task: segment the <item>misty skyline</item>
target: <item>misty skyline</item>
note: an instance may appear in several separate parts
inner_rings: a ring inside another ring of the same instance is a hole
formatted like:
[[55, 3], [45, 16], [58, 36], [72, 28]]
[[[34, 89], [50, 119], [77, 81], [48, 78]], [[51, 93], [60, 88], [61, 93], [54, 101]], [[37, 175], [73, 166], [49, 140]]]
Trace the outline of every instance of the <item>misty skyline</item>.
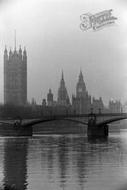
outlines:
[[[30, 0], [7, 0], [3, 1], [0, 1], [0, 23], [1, 21], [0, 30], [1, 31], [0, 38], [1, 42], [0, 61], [0, 102], [3, 102], [3, 55], [5, 46], [6, 44], [8, 51], [10, 48], [14, 49], [14, 31], [16, 28], [17, 38], [17, 48], [18, 50], [20, 43], [22, 47], [26, 46], [28, 61], [27, 60], [28, 72], [28, 101], [30, 101], [33, 96], [39, 104], [43, 100], [41, 99], [46, 97], [49, 88], [51, 88], [54, 94], [54, 98], [56, 99], [62, 70], [63, 70], [66, 85], [70, 98], [72, 94], [75, 94], [76, 82], [77, 84], [79, 73], [81, 68], [84, 76], [84, 80], [88, 91], [91, 96], [95, 96], [97, 98], [102, 97], [105, 103], [112, 98], [115, 99], [119, 99], [123, 102], [127, 101], [127, 54], [126, 56], [127, 48], [127, 23], [126, 19], [127, 15], [127, 4], [125, 0], [93, 0], [87, 1], [79, 0], [75, 1], [71, 0], [47, 0]], [[89, 12], [93, 14], [109, 9], [113, 9], [113, 16], [117, 17], [116, 24], [110, 27], [106, 27], [101, 30], [95, 32], [91, 31], [83, 32], [80, 28], [80, 15]]]

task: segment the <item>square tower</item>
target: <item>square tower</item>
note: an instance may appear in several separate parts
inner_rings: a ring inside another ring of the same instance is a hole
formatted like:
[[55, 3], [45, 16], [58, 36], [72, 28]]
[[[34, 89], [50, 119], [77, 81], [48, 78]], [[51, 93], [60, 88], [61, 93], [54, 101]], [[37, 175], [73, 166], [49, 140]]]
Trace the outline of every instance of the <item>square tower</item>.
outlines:
[[25, 49], [25, 47], [23, 53], [21, 48], [21, 46], [17, 52], [16, 47], [14, 51], [12, 51], [10, 50], [8, 54], [8, 52], [6, 48], [5, 47], [4, 54], [4, 104], [19, 105], [25, 105], [27, 102], [27, 54]]

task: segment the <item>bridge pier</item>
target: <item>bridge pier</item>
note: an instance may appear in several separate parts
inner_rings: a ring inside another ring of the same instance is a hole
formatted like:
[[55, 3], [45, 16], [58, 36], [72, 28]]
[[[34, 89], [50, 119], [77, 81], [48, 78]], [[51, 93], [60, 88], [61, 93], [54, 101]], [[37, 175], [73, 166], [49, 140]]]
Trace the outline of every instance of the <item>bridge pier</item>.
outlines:
[[32, 136], [33, 132], [33, 130], [32, 126], [28, 126], [28, 127], [15, 123], [17, 124], [13, 123], [15, 124], [12, 124], [7, 123], [5, 124], [0, 125], [0, 136], [15, 136], [13, 137], [22, 136]]
[[32, 136], [33, 132], [33, 130], [32, 126], [27, 127], [20, 125], [15, 126], [14, 124], [13, 128], [13, 132], [14, 136]]
[[87, 136], [91, 138], [97, 137], [98, 138], [104, 138], [108, 137], [108, 128], [109, 128], [107, 124], [104, 124], [100, 126], [101, 125], [97, 125], [96, 120], [96, 116], [94, 115], [91, 116], [93, 117], [90, 117], [88, 121]]
[[88, 137], [108, 137], [108, 125], [104, 125], [100, 127], [96, 126], [97, 125], [90, 126], [88, 125], [87, 133]]
[[33, 132], [33, 131], [32, 127], [27, 127], [29, 128], [25, 127], [20, 127], [22, 128], [16, 129], [16, 136], [32, 136]]

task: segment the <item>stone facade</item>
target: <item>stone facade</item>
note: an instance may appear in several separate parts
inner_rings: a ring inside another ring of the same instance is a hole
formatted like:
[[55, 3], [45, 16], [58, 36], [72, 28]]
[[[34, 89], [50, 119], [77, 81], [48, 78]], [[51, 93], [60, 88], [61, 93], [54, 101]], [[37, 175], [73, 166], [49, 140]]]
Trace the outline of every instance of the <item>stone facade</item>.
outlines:
[[10, 50], [8, 54], [8, 52], [6, 48], [5, 47], [4, 54], [4, 104], [19, 105], [25, 105], [27, 102], [27, 56], [25, 48], [23, 52], [22, 51], [21, 46], [17, 52], [16, 47], [14, 51], [12, 51]]
[[103, 112], [104, 110], [104, 106], [103, 101], [101, 97], [99, 99], [95, 99], [93, 96], [92, 104], [93, 112], [96, 113]]
[[120, 101], [116, 100], [117, 101], [110, 100], [109, 102], [109, 106], [108, 106], [111, 113], [118, 113], [122, 112], [122, 105]]

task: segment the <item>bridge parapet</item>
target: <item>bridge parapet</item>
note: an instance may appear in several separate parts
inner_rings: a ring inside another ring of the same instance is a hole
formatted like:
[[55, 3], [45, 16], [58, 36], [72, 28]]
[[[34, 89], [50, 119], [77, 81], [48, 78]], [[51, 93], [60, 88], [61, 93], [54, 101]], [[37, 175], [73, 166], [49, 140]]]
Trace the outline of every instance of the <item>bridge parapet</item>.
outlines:
[[[84, 122], [86, 123], [91, 115], [95, 115], [96, 117], [96, 122], [98, 123], [103, 122], [107, 120], [113, 120], [121, 118], [126, 119], [127, 117], [127, 113], [99, 113], [95, 114], [71, 114], [57, 115], [45, 116], [40, 118], [32, 119], [22, 119], [22, 125], [24, 125], [31, 124], [31, 125], [37, 122], [41, 122], [41, 121], [43, 122], [57, 120], [63, 120], [67, 119], [70, 120], [68, 119], [72, 120], [71, 119]], [[11, 121], [4, 120], [6, 121], [2, 120], [1, 119], [0, 123], [9, 123], [7, 124], [11, 123], [11, 124], [16, 120], [9, 120]]]
[[110, 115], [104, 115], [97, 117], [96, 122], [97, 124], [106, 123], [111, 123], [117, 121], [124, 120], [122, 119], [127, 119], [127, 114], [114, 114]]
[[[15, 119], [13, 120], [1, 120], [0, 123], [7, 124], [9, 124], [11, 131], [13, 135], [21, 136], [25, 135], [26, 136], [31, 136], [33, 132], [32, 133], [33, 129], [32, 126], [37, 124], [51, 121], [64, 120], [69, 120], [69, 121], [83, 124], [83, 126], [87, 125], [87, 129], [89, 129], [87, 134], [90, 135], [96, 136], [97, 135], [103, 136], [104, 135], [106, 136], [108, 133], [108, 124], [113, 122], [125, 119], [127, 119], [127, 113], [100, 113], [96, 114], [73, 114], [59, 115], [55, 115], [47, 116], [39, 118], [33, 119], [21, 119], [22, 123], [21, 121], [20, 126], [14, 127]], [[96, 121], [89, 125], [89, 121], [91, 116], [95, 116]], [[10, 135], [10, 134], [11, 133], [6, 131], [3, 126], [3, 130]], [[1, 127], [2, 129], [2, 124]]]
[[111, 120], [109, 121], [113, 120], [113, 121], [118, 119], [118, 120], [127, 118], [127, 113], [99, 113], [97, 114], [71, 114], [57, 115], [45, 116], [41, 118], [34, 119], [28, 120], [22, 120], [22, 124], [27, 126], [28, 125], [33, 125], [43, 122], [41, 123], [45, 122], [59, 120], [66, 120], [78, 122], [84, 124], [88, 124], [89, 117], [92, 115], [95, 115], [96, 117], [96, 122], [97, 124], [105, 122]]

